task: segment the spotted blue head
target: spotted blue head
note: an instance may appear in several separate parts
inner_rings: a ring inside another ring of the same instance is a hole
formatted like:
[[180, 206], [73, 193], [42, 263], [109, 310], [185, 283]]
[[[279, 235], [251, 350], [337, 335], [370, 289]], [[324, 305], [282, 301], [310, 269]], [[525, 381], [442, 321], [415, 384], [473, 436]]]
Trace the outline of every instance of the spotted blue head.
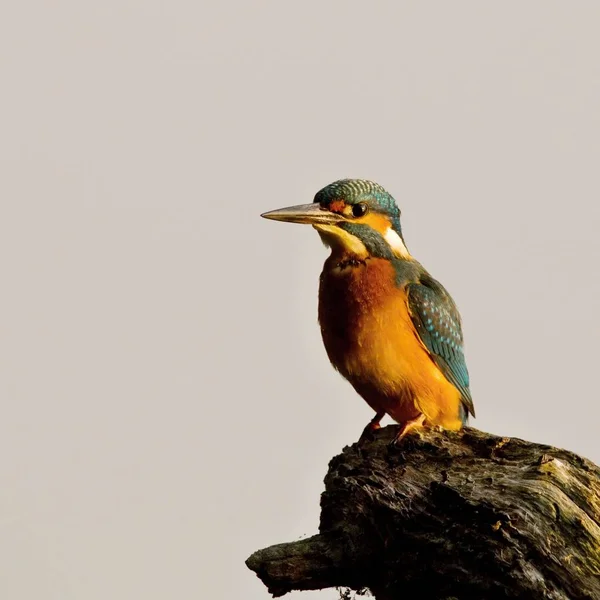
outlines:
[[313, 203], [285, 208], [264, 213], [264, 218], [297, 223], [311, 224], [319, 233], [325, 244], [331, 247], [333, 251], [360, 256], [373, 256], [383, 258], [397, 257], [411, 259], [404, 242], [400, 220], [400, 211], [393, 197], [380, 185], [372, 181], [357, 179], [344, 179], [329, 184], [316, 194]]

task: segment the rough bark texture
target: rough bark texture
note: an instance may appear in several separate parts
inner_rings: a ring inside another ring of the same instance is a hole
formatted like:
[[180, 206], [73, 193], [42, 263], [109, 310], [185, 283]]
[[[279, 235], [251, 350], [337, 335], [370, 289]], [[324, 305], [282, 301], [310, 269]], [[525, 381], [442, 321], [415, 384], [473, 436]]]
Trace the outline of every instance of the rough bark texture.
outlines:
[[348, 447], [331, 460], [321, 500], [320, 533], [308, 539], [272, 546], [254, 553], [246, 563], [261, 579], [275, 597], [293, 590], [308, 590], [339, 586], [355, 589], [368, 588], [378, 600], [409, 598], [449, 600], [496, 599], [600, 600], [600, 469], [588, 460], [566, 451], [513, 438], [502, 438], [468, 428], [458, 433], [429, 431], [406, 437], [399, 448], [388, 447], [397, 427], [393, 426], [377, 431], [372, 442]]

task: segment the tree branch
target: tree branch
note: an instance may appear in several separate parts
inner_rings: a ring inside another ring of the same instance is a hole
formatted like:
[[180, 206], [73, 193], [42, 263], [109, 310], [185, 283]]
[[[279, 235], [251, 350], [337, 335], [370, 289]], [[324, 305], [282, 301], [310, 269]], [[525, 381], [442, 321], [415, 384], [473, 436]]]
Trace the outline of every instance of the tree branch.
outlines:
[[543, 600], [600, 600], [600, 469], [588, 460], [563, 450], [511, 438], [501, 438], [469, 428], [457, 433], [428, 431], [406, 437], [398, 448], [389, 447], [396, 425], [377, 431], [372, 441], [360, 446], [353, 444], [331, 460], [321, 500], [320, 534], [300, 541], [277, 545], [255, 552], [245, 563], [260, 577], [274, 597], [291, 591], [343, 586], [358, 590], [367, 586], [378, 600], [416, 596], [438, 600], [478, 598], [489, 600], [512, 598]]

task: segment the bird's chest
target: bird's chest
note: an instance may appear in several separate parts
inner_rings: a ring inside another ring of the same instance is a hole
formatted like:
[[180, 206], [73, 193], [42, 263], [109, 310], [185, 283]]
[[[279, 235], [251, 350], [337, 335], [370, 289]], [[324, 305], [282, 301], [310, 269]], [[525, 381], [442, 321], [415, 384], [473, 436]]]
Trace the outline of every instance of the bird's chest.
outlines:
[[382, 387], [396, 388], [406, 373], [411, 354], [419, 350], [413, 326], [408, 312], [405, 288], [397, 285], [394, 267], [390, 262], [382, 259], [372, 259], [341, 270], [327, 263], [321, 276], [319, 300], [319, 318], [324, 344], [332, 364], [355, 385], [365, 382], [378, 382]]

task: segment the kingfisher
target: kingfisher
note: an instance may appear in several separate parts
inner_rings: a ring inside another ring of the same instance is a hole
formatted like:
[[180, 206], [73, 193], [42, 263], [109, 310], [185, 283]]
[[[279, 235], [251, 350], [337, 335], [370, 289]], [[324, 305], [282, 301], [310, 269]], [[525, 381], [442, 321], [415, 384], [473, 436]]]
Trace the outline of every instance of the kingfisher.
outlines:
[[408, 251], [401, 228], [400, 211], [393, 197], [378, 183], [360, 179], [343, 179], [332, 183], [317, 192], [312, 203], [288, 207], [264, 213], [262, 217], [279, 221], [312, 225], [330, 251], [320, 276], [318, 318], [325, 348], [330, 362], [376, 413], [359, 439], [368, 438], [378, 427], [387, 414], [401, 426], [392, 443], [397, 444], [409, 431], [423, 427], [437, 427], [456, 431], [468, 422], [469, 415], [475, 416], [464, 352], [461, 318], [455, 302], [447, 291]]

